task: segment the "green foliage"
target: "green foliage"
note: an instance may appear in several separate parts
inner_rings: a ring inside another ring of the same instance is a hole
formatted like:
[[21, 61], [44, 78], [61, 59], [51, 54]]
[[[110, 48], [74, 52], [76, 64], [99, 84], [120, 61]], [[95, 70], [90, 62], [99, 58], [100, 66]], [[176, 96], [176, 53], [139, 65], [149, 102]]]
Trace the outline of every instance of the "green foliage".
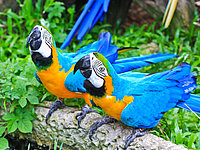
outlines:
[[0, 136], [0, 144], [1, 142], [0, 146], [0, 150], [4, 150], [8, 148], [9, 148], [8, 141], [6, 138], [1, 138]]
[[[56, 138], [55, 137], [54, 144], [54, 150], [57, 150], [58, 144], [58, 142]], [[62, 150], [63, 142], [62, 142], [60, 146], [58, 147], [60, 147], [59, 150]]]
[[165, 135], [164, 135], [160, 133], [160, 129], [158, 129], [158, 126], [157, 126], [153, 128], [157, 131], [156, 133], [157, 135], [162, 137], [166, 139], [166, 140], [169, 139], [175, 143], [177, 144], [181, 144], [185, 146], [190, 149], [193, 148], [199, 149], [200, 130], [199, 129], [200, 124], [200, 120], [192, 113], [185, 110], [176, 108], [171, 110], [166, 113], [160, 122], [161, 126], [160, 127], [164, 132]]
[[23, 109], [19, 107], [20, 108], [15, 109], [15, 111], [14, 112], [5, 114], [2, 119], [6, 121], [7, 123], [7, 130], [8, 134], [13, 132], [18, 129], [19, 129], [20, 132], [25, 133], [31, 133], [32, 131], [32, 124], [31, 120], [35, 119], [34, 118], [30, 111], [26, 110], [28, 109]]
[[[3, 122], [1, 122], [2, 126], [0, 129], [0, 133], [2, 133], [0, 136], [8, 134], [14, 132], [18, 129], [20, 132], [25, 133], [31, 133], [32, 131], [32, 120], [35, 118], [34, 105], [39, 104], [39, 98], [37, 97], [43, 97], [44, 100], [46, 98], [42, 96], [46, 94], [46, 92], [36, 80], [33, 76], [35, 71], [33, 64], [31, 60], [30, 56], [29, 54], [26, 58], [22, 59], [19, 58], [15, 60], [10, 60], [9, 58], [6, 62], [0, 63], [0, 102], [2, 108], [3, 106], [7, 113], [3, 116]], [[9, 109], [7, 109], [7, 106], [9, 106]]]
[[[44, 4], [43, 0], [39, 0], [33, 5], [31, 0], [25, 0], [23, 4], [20, 0], [17, 0], [21, 8], [17, 14], [10, 9], [0, 12], [6, 19], [4, 20], [0, 20], [0, 24], [4, 25], [4, 28], [0, 28], [0, 85], [0, 107], [5, 110], [5, 115], [3, 116], [0, 128], [0, 149], [6, 149], [8, 146], [8, 141], [4, 138], [6, 134], [11, 133], [17, 130], [23, 133], [32, 133], [32, 121], [36, 116], [33, 108], [45, 100], [55, 100], [55, 96], [46, 91], [46, 90], [42, 85], [38, 83], [34, 77], [35, 67], [32, 62], [28, 49], [26, 49], [26, 39], [29, 33], [36, 24], [41, 24], [49, 28], [53, 35], [58, 47], [60, 46], [73, 26], [76, 17], [75, 12], [75, 6], [65, 10], [63, 3], [52, 0], [46, 0]], [[76, 50], [97, 40], [99, 33], [106, 30], [112, 33], [112, 44], [115, 44], [119, 47], [138, 47], [140, 50], [133, 50], [119, 55], [120, 58], [147, 54], [151, 54], [157, 52], [178, 54], [180, 57], [136, 70], [136, 71], [153, 73], [166, 70], [176, 66], [182, 62], [188, 62], [192, 67], [192, 71], [196, 71], [199, 76], [200, 72], [200, 30], [198, 30], [192, 25], [188, 33], [182, 29], [178, 29], [172, 34], [170, 31], [163, 28], [155, 30], [156, 23], [150, 26], [146, 25], [140, 27], [133, 25], [130, 27], [123, 30], [119, 28], [118, 24], [113, 30], [109, 24], [101, 24], [96, 26], [86, 35], [81, 43], [76, 39], [66, 48], [65, 52], [75, 52]], [[161, 127], [157, 126], [154, 128], [155, 134], [162, 137], [167, 140], [169, 139], [177, 144], [181, 144], [190, 149], [200, 149], [199, 144], [200, 146], [200, 120], [192, 113], [188, 111], [179, 109], [172, 109], [165, 114], [160, 123]], [[66, 99], [65, 103], [70, 106], [84, 106], [84, 99]], [[194, 91], [195, 95], [200, 93], [200, 86], [198, 86], [197, 90]], [[102, 110], [98, 110], [102, 115], [106, 115]], [[159, 130], [162, 129], [165, 135]], [[200, 85], [200, 81], [198, 79], [198, 85]]]
[[9, 148], [7, 139], [3, 137], [2, 136], [6, 130], [6, 127], [0, 126], [0, 150], [6, 150], [4, 149]]
[[[26, 46], [26, 38], [34, 26], [38, 24], [41, 24], [49, 28], [53, 33], [58, 33], [53, 35], [57, 42], [63, 42], [67, 34], [65, 33], [68, 33], [64, 30], [69, 28], [67, 27], [69, 26], [73, 26], [72, 21], [73, 17], [72, 20], [68, 19], [69, 14], [65, 14], [66, 18], [62, 17], [64, 13], [65, 9], [62, 2], [58, 2], [53, 0], [46, 0], [45, 4], [44, 5], [42, 0], [38, 0], [35, 4], [35, 6], [31, 3], [33, 3], [32, 0], [26, 0], [22, 4], [20, 0], [17, 0], [21, 8], [18, 14], [14, 13], [11, 9], [8, 9], [3, 12], [0, 12], [0, 15], [4, 16], [8, 19], [4, 20], [0, 20], [0, 24], [1, 24], [6, 27], [6, 31], [4, 28], [0, 28], [0, 36], [1, 34], [0, 43], [2, 44], [0, 48], [0, 55], [1, 59], [0, 61], [6, 61], [8, 57], [11, 58], [16, 58], [20, 57], [21, 58], [26, 57], [29, 53], [29, 51], [25, 48]], [[65, 28], [66, 24], [70, 20], [71, 24], [66, 26], [67, 28]], [[72, 10], [72, 8], [69, 9]], [[71, 12], [73, 11], [68, 11]]]

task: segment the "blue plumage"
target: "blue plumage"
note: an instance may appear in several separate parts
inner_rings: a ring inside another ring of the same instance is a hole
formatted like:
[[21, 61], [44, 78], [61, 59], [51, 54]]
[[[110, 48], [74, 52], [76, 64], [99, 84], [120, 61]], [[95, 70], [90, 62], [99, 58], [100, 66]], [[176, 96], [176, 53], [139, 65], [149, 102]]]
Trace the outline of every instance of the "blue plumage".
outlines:
[[[200, 97], [196, 95], [192, 94], [190, 94], [190, 96], [187, 101], [183, 102], [179, 102], [176, 106], [176, 107], [185, 109], [191, 111], [191, 110], [195, 112], [200, 113]], [[190, 107], [191, 109], [192, 110], [189, 109]]]
[[[102, 32], [99, 36], [99, 41], [96, 41], [88, 45], [81, 48], [75, 53], [61, 53], [57, 50], [59, 65], [61, 66], [59, 71], [65, 70], [65, 72], [68, 72], [72, 65], [76, 63], [80, 58], [92, 52], [98, 52], [104, 55], [109, 61], [113, 66], [116, 69], [117, 73], [121, 73], [138, 68], [146, 66], [152, 63], [155, 63], [160, 62], [164, 60], [172, 58], [177, 56], [178, 55], [170, 54], [155, 54], [147, 56], [132, 57], [116, 60], [118, 56], [118, 51], [123, 49], [119, 48], [115, 45], [111, 45], [111, 34], [108, 32]], [[85, 79], [79, 72], [75, 75], [73, 75], [73, 72], [70, 72], [66, 78], [64, 84], [66, 88], [67, 89], [73, 92], [86, 92], [86, 90], [83, 86], [83, 83]], [[40, 81], [38, 76], [36, 72], [35, 76], [38, 81]], [[147, 58], [152, 60], [152, 62], [149, 61], [145, 62]], [[56, 48], [56, 45], [54, 41], [54, 45]]]
[[108, 10], [108, 8], [110, 0], [88, 0], [87, 4], [86, 4], [84, 9], [78, 19], [70, 32], [61, 46], [60, 49], [65, 49], [70, 43], [73, 37], [78, 33], [77, 38], [78, 40], [82, 40], [82, 39], [84, 36], [96, 23]]
[[[175, 68], [171, 70], [159, 73], [151, 74], [139, 79], [135, 78], [118, 79], [119, 82], [115, 83], [114, 81], [113, 86], [115, 87], [114, 91], [112, 95], [116, 96], [117, 98], [121, 98], [125, 95], [135, 97], [132, 103], [126, 106], [126, 108], [122, 111], [121, 116], [121, 121], [127, 125], [142, 128], [151, 128], [157, 125], [159, 121], [162, 117], [164, 113], [172, 108], [177, 107], [183, 108], [188, 110], [184, 103], [188, 105], [192, 110], [199, 113], [200, 111], [200, 97], [195, 95], [190, 96], [190, 92], [196, 89], [197, 85], [195, 76], [191, 72], [190, 74], [191, 69], [190, 65], [186, 63], [182, 63], [182, 64]], [[114, 85], [117, 84], [118, 87]], [[123, 90], [123, 92], [118, 92]]]
[[[188, 63], [183, 63], [171, 70], [158, 73], [150, 74], [143, 73], [127, 72], [120, 74], [115, 70], [114, 64], [118, 65], [125, 64], [120, 60], [116, 61], [112, 64], [102, 55], [96, 52], [95, 52], [83, 57], [76, 63], [74, 73], [81, 73], [86, 79], [84, 82], [84, 87], [90, 95], [90, 101], [92, 106], [101, 108], [109, 116], [100, 118], [93, 126], [89, 135], [89, 139], [94, 134], [95, 130], [104, 124], [112, 123], [118, 120], [129, 126], [134, 127], [133, 133], [126, 139], [125, 149], [137, 136], [142, 136], [146, 133], [146, 129], [156, 126], [165, 113], [169, 110], [176, 107], [187, 109], [199, 113], [200, 111], [200, 96], [191, 95], [191, 92], [197, 88], [196, 79], [199, 76], [194, 76], [194, 73], [191, 73], [191, 67]], [[134, 60], [147, 63], [159, 61], [163, 59], [152, 59], [148, 56], [143, 58], [137, 58]], [[79, 115], [80, 117], [79, 122], [85, 115]], [[125, 59], [126, 63], [134, 57], [129, 59]]]
[[[78, 66], [82, 75], [87, 78], [84, 83], [84, 87], [90, 95], [90, 99], [95, 105], [100, 107], [110, 116], [122, 121], [126, 125], [139, 128], [151, 128], [157, 125], [165, 113], [169, 110], [176, 107], [183, 108], [189, 110], [188, 105], [194, 112], [200, 112], [200, 96], [192, 95], [191, 96], [191, 92], [197, 88], [196, 78], [194, 74], [195, 73], [191, 73], [191, 66], [187, 63], [183, 63], [173, 69], [158, 73], [151, 74], [128, 72], [120, 74], [119, 75], [114, 66], [115, 63], [117, 66], [117, 61], [113, 64], [111, 65], [107, 59], [102, 55], [98, 53], [92, 53], [80, 59], [81, 64], [77, 62], [76, 67]], [[83, 66], [86, 64], [86, 57], [90, 62], [86, 70]], [[143, 61], [149, 60], [154, 61], [151, 57], [147, 56]], [[118, 65], [123, 64], [120, 59]], [[156, 58], [155, 62], [161, 59]], [[134, 60], [140, 60], [138, 57]], [[126, 59], [127, 62], [132, 59]]]
[[178, 57], [178, 55], [170, 54], [166, 54], [168, 53], [164, 54], [159, 53], [157, 54], [148, 55], [137, 57], [133, 57], [125, 58], [117, 60], [113, 63], [113, 67], [114, 67], [117, 73], [121, 73], [126, 71], [124, 70], [128, 71], [139, 68], [147, 66], [151, 64], [161, 62], [165, 60], [170, 59], [174, 57]]
[[[60, 48], [60, 49], [64, 49], [68, 46], [75, 35], [77, 34], [77, 39], [80, 40], [84, 37], [86, 33], [90, 31], [99, 19], [102, 21], [103, 21], [105, 14], [106, 13], [107, 13], [110, 1], [111, 0], [88, 0], [88, 2], [86, 4], [84, 9], [79, 17], [76, 22], [72, 29], [64, 41]], [[168, 5], [169, 3], [171, 1], [168, 1]]]

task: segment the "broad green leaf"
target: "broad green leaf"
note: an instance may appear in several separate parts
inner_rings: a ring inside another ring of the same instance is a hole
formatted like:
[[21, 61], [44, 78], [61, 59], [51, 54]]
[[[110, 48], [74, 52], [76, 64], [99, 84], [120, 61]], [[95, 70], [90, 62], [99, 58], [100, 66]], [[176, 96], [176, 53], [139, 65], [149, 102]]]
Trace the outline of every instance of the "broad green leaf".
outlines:
[[8, 148], [9, 148], [8, 141], [6, 138], [0, 138], [0, 150], [4, 150]]
[[23, 108], [27, 105], [27, 101], [25, 97], [22, 97], [19, 101], [20, 106]]
[[31, 133], [32, 131], [32, 126], [33, 128], [32, 123], [29, 119], [20, 119], [18, 123], [18, 128], [20, 132], [25, 133]]
[[28, 93], [26, 94], [31, 95], [38, 96], [39, 94], [39, 92], [35, 89], [37, 88], [31, 87], [28, 88]]
[[16, 118], [15, 114], [11, 113], [6, 113], [8, 114], [5, 114], [2, 118], [7, 121], [12, 119]]
[[31, 111], [26, 110], [28, 111], [24, 112], [23, 117], [24, 119], [33, 120], [34, 118], [32, 115]]
[[28, 101], [32, 104], [39, 104], [39, 101], [37, 97], [33, 95], [27, 95]]
[[7, 127], [8, 131], [8, 133], [14, 132], [17, 128], [17, 119], [12, 120], [8, 121]]
[[6, 127], [0, 126], [0, 136], [2, 136], [6, 129]]

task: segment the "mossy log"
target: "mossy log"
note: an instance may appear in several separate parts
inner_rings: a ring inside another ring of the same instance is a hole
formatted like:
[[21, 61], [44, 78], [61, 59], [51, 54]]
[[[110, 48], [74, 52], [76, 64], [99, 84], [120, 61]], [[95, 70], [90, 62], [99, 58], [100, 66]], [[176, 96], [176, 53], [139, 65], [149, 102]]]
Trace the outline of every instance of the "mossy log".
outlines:
[[[49, 109], [42, 107], [37, 107], [36, 109], [37, 119], [33, 121], [33, 130], [32, 134], [24, 134], [17, 132], [14, 133], [13, 136], [17, 136], [23, 139], [27, 139], [32, 141], [36, 141], [40, 145], [49, 145], [51, 148], [56, 137], [59, 146], [63, 141], [63, 146], [62, 150], [85, 149], [89, 150], [92, 149], [123, 149], [127, 136], [132, 132], [132, 128], [125, 125], [120, 122], [104, 125], [97, 130], [92, 138], [93, 139], [91, 142], [88, 136], [92, 125], [101, 117], [99, 114], [94, 113], [88, 114], [81, 124], [80, 129], [77, 124], [77, 120], [75, 118], [76, 114], [80, 112], [78, 108], [68, 107], [58, 110], [54, 113], [52, 115], [47, 125], [45, 121], [45, 117]], [[169, 141], [165, 141], [165, 140], [149, 133], [144, 136], [135, 139], [135, 140], [127, 149], [148, 150], [185, 150], [187, 149], [180, 145], [176, 145]], [[2, 118], [2, 114], [6, 112], [2, 109], [0, 111], [0, 118]], [[48, 102], [44, 105], [50, 106], [52, 103]]]

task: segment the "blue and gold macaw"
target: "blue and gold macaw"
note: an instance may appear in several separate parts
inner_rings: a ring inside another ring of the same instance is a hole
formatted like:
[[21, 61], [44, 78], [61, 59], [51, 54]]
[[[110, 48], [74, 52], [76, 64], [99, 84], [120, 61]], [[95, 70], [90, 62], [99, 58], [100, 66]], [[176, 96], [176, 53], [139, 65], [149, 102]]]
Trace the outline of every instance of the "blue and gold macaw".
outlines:
[[90, 139], [96, 129], [101, 126], [101, 125], [119, 120], [128, 126], [135, 127], [132, 134], [127, 138], [126, 143], [124, 148], [126, 149], [129, 144], [138, 136], [142, 136], [146, 133], [146, 129], [151, 128], [157, 125], [165, 113], [169, 110], [175, 107], [182, 108], [189, 110], [190, 109], [195, 112], [200, 113], [200, 96], [195, 95], [190, 93], [197, 88], [196, 79], [199, 76], [194, 76], [194, 73], [191, 73], [191, 67], [188, 63], [183, 63], [171, 70], [166, 71], [158, 73], [150, 74], [145, 74], [139, 73], [139, 76], [129, 71], [129, 76], [121, 74], [122, 75], [118, 75], [114, 68], [104, 56], [96, 52], [87, 55], [82, 58], [77, 62], [75, 66], [74, 73], [79, 69], [83, 76], [87, 78], [84, 82], [84, 87], [90, 95], [89, 98], [94, 107], [99, 107], [105, 111], [110, 117], [103, 117], [95, 123], [91, 130], [89, 135]]
[[[67, 36], [60, 48], [60, 49], [64, 49], [68, 46], [75, 35], [77, 35], [77, 39], [80, 40], [82, 40], [86, 33], [91, 30], [98, 20], [103, 20], [105, 14], [106, 12], [107, 14], [110, 1], [111, 0], [88, 0], [81, 14], [74, 25], [70, 32]], [[169, 0], [165, 11], [162, 24], [164, 24], [165, 28], [167, 28], [168, 27], [170, 23], [172, 18], [175, 11], [178, 0]]]
[[115, 45], [111, 45], [111, 36], [109, 32], [102, 32], [99, 37], [99, 41], [93, 43], [78, 50], [77, 53], [60, 53], [56, 47], [56, 45], [52, 35], [48, 29], [42, 26], [37, 25], [33, 29], [29, 35], [27, 41], [27, 48], [29, 47], [32, 59], [37, 69], [35, 75], [37, 80], [44, 85], [47, 90], [54, 95], [57, 96], [57, 100], [53, 104], [46, 117], [46, 121], [54, 111], [58, 108], [63, 107], [63, 98], [84, 98], [87, 104], [91, 106], [86, 90], [83, 85], [85, 79], [80, 72], [73, 76], [73, 72], [75, 64], [80, 58], [92, 52], [98, 52], [102, 54], [111, 62], [117, 73], [120, 73], [146, 66], [150, 64], [160, 62], [178, 56], [173, 54], [155, 54], [146, 56], [138, 57], [133, 57], [116, 60], [119, 52], [126, 50], [128, 49], [124, 48], [119, 48]]

